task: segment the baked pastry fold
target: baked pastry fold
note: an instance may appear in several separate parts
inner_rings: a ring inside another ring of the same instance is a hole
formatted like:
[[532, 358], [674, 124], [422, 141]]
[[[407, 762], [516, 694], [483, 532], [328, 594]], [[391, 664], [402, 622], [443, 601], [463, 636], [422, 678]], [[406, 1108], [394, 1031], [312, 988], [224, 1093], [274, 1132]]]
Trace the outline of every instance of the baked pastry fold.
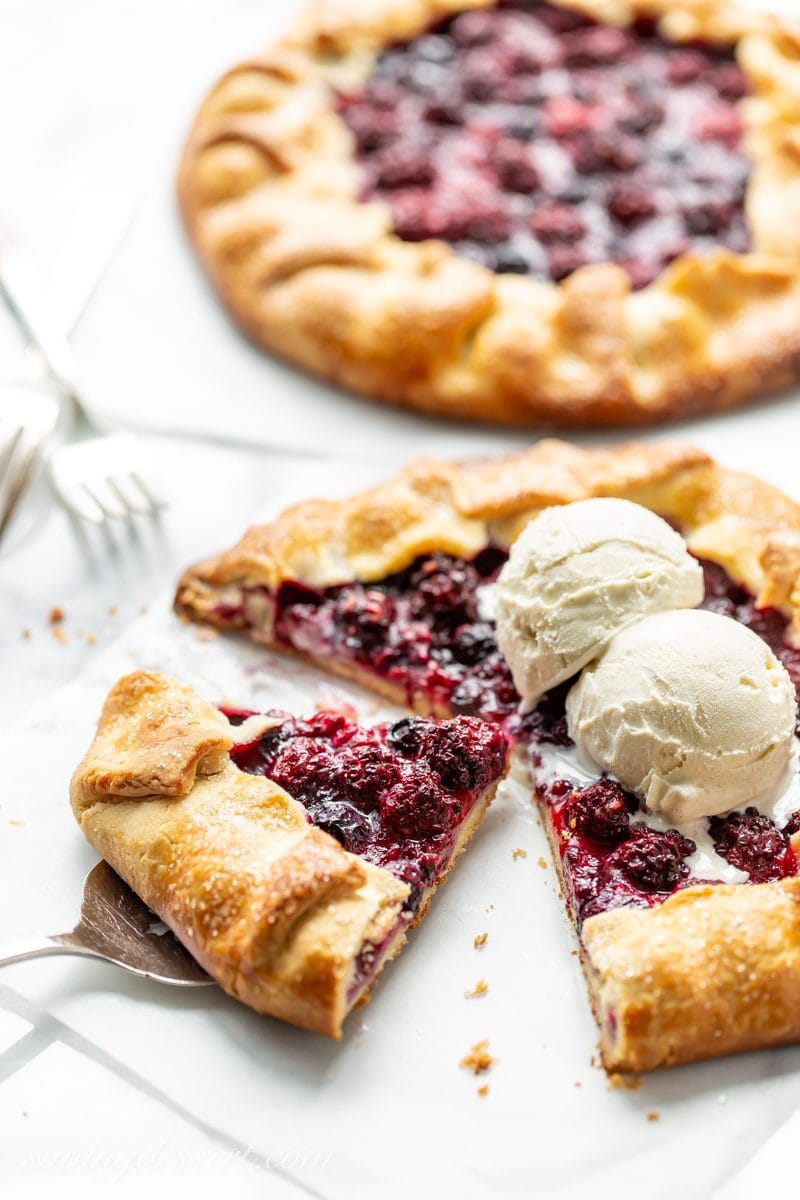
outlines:
[[105, 702], [94, 742], [73, 775], [71, 790], [72, 808], [86, 838], [167, 925], [225, 991], [254, 1009], [336, 1038], [344, 1018], [404, 940], [407, 923], [402, 912], [409, 888], [392, 874], [345, 851], [334, 838], [310, 824], [304, 807], [270, 780], [241, 772], [228, 757], [233, 740], [228, 720], [189, 688], [155, 672], [137, 672], [118, 681]]

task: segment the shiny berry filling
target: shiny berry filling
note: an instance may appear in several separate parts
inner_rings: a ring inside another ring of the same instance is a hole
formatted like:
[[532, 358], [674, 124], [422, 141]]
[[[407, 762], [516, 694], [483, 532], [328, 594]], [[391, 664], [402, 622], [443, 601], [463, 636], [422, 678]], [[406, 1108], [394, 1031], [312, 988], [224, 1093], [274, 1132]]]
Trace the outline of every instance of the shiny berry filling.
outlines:
[[[321, 712], [305, 720], [275, 713], [280, 722], [255, 741], [234, 746], [230, 756], [243, 771], [271, 778], [303, 804], [312, 822], [336, 838], [345, 849], [392, 872], [411, 886], [406, 912], [409, 917], [417, 913], [426, 893], [449, 867], [459, 832], [482, 793], [503, 775], [510, 742], [499, 726], [466, 716], [443, 722], [412, 716], [396, 722], [365, 728], [337, 713]], [[225, 710], [234, 725], [252, 714]]]
[[475, 715], [494, 720], [511, 718], [520, 702], [507, 665], [497, 649], [493, 623], [481, 616], [478, 589], [494, 580], [506, 556], [502, 550], [489, 548], [469, 562], [442, 553], [421, 557], [404, 570], [374, 584], [354, 582], [322, 590], [284, 583], [276, 595], [275, 640], [310, 653], [353, 662], [397, 686], [411, 703], [451, 713]]
[[742, 150], [738, 102], [748, 89], [731, 47], [706, 43], [676, 44], [660, 38], [652, 22], [641, 21], [623, 30], [537, 0], [504, 0], [496, 8], [465, 11], [409, 42], [392, 45], [379, 56], [372, 76], [362, 90], [338, 95], [338, 111], [353, 133], [363, 174], [362, 199], [379, 199], [390, 206], [396, 234], [408, 241], [443, 238], [461, 253], [494, 269], [558, 282], [586, 263], [615, 261], [627, 269], [634, 287], [645, 287], [678, 255], [719, 245], [741, 253], [750, 247], [743, 206], [750, 165]]
[[[342, 660], [397, 685], [411, 704], [483, 718], [468, 725], [475, 729], [499, 723], [515, 741], [570, 748], [564, 707], [571, 680], [547, 693], [533, 711], [522, 716], [517, 711], [519, 701], [509, 671], [496, 646], [494, 624], [482, 612], [477, 589], [496, 580], [506, 552], [492, 546], [470, 561], [443, 554], [422, 556], [402, 571], [376, 583], [351, 582], [322, 590], [285, 582], [274, 597], [276, 641], [318, 657]], [[691, 881], [685, 859], [695, 848], [675, 831], [653, 831], [637, 822], [638, 801], [610, 780], [601, 779], [583, 790], [561, 781], [537, 793], [548, 804], [572, 904], [577, 920], [619, 905], [650, 906]], [[798, 862], [787, 838], [800, 831], [800, 811], [780, 830], [768, 818], [748, 813], [715, 819], [709, 829], [718, 854], [756, 883], [798, 873]], [[776, 609], [758, 609], [754, 597], [717, 565], [704, 560], [705, 595], [702, 607], [731, 617], [760, 634], [784, 664], [800, 694], [800, 651], [786, 642], [787, 619]], [[458, 758], [445, 765], [426, 739], [428, 729], [447, 728], [410, 716], [385, 733], [385, 750], [412, 757], [433, 755], [442, 784], [457, 785]], [[286, 751], [275, 777], [305, 803], [316, 822], [313, 794], [320, 781], [312, 766], [315, 754], [324, 766], [326, 750], [312, 742]], [[318, 822], [359, 854], [358, 844], [368, 845], [374, 821], [341, 795]], [[345, 760], [342, 779], [369, 780], [364, 795], [370, 794], [378, 766]], [[400, 828], [404, 802], [401, 791], [384, 799], [389, 827]], [[218, 614], [232, 624], [247, 624], [243, 606], [229, 606]], [[420, 787], [421, 804], [427, 810], [431, 790]], [[308, 771], [314, 787], [298, 792]], [[429, 841], [439, 836], [432, 825], [425, 834]], [[253, 763], [265, 762], [258, 748]]]

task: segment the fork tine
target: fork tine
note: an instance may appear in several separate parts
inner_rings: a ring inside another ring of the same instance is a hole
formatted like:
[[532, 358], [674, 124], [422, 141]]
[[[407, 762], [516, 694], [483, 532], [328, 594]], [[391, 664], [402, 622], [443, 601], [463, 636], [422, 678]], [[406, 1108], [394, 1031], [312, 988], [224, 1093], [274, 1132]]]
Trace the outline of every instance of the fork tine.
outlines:
[[31, 477], [45, 440], [42, 436], [26, 439], [20, 434], [14, 440], [14, 449], [4, 478], [3, 497], [0, 501], [0, 539], [3, 534]]
[[122, 520], [130, 517], [130, 510], [118, 491], [114, 486], [110, 477], [84, 480], [84, 487], [91, 497], [103, 511], [105, 517]]
[[168, 507], [169, 503], [165, 496], [156, 489], [150, 481], [141, 476], [137, 471], [133, 470], [130, 473], [130, 477], [136, 484], [147, 499], [150, 507], [154, 510]]
[[131, 474], [109, 478], [108, 483], [118, 495], [129, 511], [144, 515], [149, 514], [153, 507], [148, 497], [143, 493], [142, 489], [136, 486], [135, 477]]
[[[25, 432], [23, 426], [12, 423], [0, 422], [0, 484], [5, 479], [5, 473], [9, 466], [17, 445]], [[7, 428], [2, 427], [6, 424]]]
[[78, 483], [67, 482], [51, 469], [50, 474], [51, 483], [59, 498], [68, 510], [76, 516], [96, 525], [102, 525], [105, 520], [105, 515], [102, 509], [89, 492], [82, 484]]

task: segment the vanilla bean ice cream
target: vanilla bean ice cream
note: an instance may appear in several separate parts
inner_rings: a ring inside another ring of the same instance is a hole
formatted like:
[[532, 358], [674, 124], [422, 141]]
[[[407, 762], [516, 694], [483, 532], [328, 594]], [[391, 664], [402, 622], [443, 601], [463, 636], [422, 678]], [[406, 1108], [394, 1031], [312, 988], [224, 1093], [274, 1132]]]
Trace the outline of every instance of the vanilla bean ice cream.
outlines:
[[617, 635], [597, 662], [587, 668], [567, 696], [567, 727], [582, 757], [601, 767], [641, 798], [652, 812], [662, 812], [671, 822], [680, 823], [718, 814], [767, 798], [782, 786], [791, 760], [796, 716], [796, 694], [786, 670], [760, 636], [734, 620], [702, 610], [664, 612], [648, 616]]
[[694, 608], [705, 594], [701, 565], [691, 557], [681, 536], [648, 508], [621, 499], [599, 498], [548, 508], [531, 521], [513, 545], [495, 589], [497, 640], [526, 709], [534, 706], [542, 694], [573, 675], [600, 654], [613, 636], [644, 616], [665, 609]]

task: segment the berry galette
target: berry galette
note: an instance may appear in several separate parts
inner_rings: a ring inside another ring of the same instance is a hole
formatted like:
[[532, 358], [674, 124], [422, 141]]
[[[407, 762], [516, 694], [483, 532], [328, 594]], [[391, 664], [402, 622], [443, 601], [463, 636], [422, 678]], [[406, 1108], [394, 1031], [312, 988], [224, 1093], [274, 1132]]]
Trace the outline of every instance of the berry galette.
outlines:
[[517, 423], [625, 426], [727, 408], [791, 383], [800, 350], [800, 24], [748, 12], [729, 0], [403, 0], [314, 0], [278, 45], [227, 73], [200, 109], [183, 158], [178, 189], [187, 228], [209, 275], [236, 320], [253, 339], [307, 369], [379, 399], [449, 416]]
[[265, 714], [221, 711], [204, 702], [192, 689], [158, 673], [141, 671], [119, 680], [107, 698], [93, 745], [72, 777], [72, 808], [86, 838], [162, 919], [225, 990], [258, 1011], [338, 1038], [346, 1014], [365, 996], [384, 965], [403, 946], [407, 930], [421, 920], [435, 890], [480, 822], [507, 765], [509, 741], [502, 729], [468, 716], [440, 722], [422, 717], [364, 729], [339, 714], [323, 712], [303, 721], [278, 711]]
[[[502, 460], [458, 464], [425, 459], [375, 488], [345, 500], [300, 503], [266, 526], [252, 528], [236, 547], [185, 572], [175, 600], [180, 613], [308, 659], [422, 713], [504, 732], [527, 763], [575, 925], [608, 1070], [641, 1070], [800, 1039], [800, 782], [796, 731], [800, 664], [800, 508], [769, 484], [722, 468], [702, 452], [677, 442], [589, 449], [544, 440], [528, 451]], [[289, 724], [232, 753], [244, 770], [256, 769], [291, 790], [341, 843], [373, 864], [387, 867], [359, 813], [329, 805], [327, 765], [309, 768], [308, 725]], [[383, 735], [401, 754], [417, 752], [419, 728], [412, 717]], [[472, 785], [467, 753], [451, 757], [442, 784]], [[426, 828], [426, 816], [410, 808], [408, 828]], [[353, 763], [359, 788], [373, 789]], [[425, 771], [434, 765], [426, 742]]]

